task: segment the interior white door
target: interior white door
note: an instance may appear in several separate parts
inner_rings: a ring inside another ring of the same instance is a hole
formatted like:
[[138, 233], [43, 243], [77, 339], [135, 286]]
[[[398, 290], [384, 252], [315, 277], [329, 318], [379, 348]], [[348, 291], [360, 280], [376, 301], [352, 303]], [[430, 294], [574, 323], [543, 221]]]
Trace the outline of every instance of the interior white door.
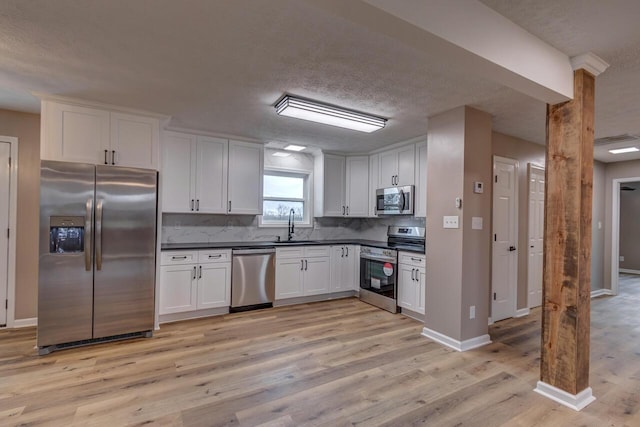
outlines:
[[491, 315], [493, 322], [514, 316], [516, 308], [517, 270], [517, 174], [518, 161], [494, 156], [493, 210], [492, 279], [492, 308]]
[[529, 188], [528, 213], [528, 305], [529, 308], [540, 306], [542, 302], [542, 291], [543, 281], [542, 277], [543, 269], [543, 255], [544, 221], [545, 183], [545, 173], [544, 168], [529, 164], [528, 175]]
[[10, 169], [9, 165], [10, 151], [10, 143], [0, 142], [0, 326], [7, 324], [7, 311], [5, 302], [7, 298], [8, 286], [8, 251], [9, 239], [6, 231], [9, 227], [10, 187]]

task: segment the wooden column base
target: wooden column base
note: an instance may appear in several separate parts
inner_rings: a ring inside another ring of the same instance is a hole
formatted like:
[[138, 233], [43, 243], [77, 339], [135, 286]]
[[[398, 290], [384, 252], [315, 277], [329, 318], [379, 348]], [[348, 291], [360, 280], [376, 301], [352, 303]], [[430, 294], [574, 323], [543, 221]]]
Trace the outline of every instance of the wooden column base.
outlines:
[[592, 394], [592, 389], [589, 387], [577, 394], [573, 395], [565, 391], [541, 381], [538, 381], [536, 388], [534, 390], [535, 392], [559, 403], [576, 411], [579, 411], [591, 403], [597, 399]]

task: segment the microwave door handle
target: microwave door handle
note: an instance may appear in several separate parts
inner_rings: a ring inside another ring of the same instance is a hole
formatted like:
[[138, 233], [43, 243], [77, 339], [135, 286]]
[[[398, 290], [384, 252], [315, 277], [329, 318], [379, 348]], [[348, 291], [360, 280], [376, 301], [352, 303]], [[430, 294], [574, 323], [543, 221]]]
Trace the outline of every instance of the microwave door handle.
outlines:
[[403, 190], [401, 190], [400, 189], [399, 194], [401, 198], [400, 208], [399, 211], [401, 212], [405, 210], [405, 204], [406, 200], [405, 195]]

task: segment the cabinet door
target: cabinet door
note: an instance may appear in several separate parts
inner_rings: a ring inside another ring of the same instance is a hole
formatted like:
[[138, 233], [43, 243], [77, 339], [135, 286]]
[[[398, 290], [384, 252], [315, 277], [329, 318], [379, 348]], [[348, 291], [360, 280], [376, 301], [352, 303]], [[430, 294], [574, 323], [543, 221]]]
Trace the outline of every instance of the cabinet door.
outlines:
[[330, 273], [330, 257], [323, 257], [321, 258], [313, 258], [305, 259], [304, 282], [304, 296], [312, 295], [316, 295], [329, 293]]
[[398, 154], [396, 150], [392, 150], [380, 153], [379, 154], [379, 171], [378, 188], [383, 188], [395, 186], [395, 177], [398, 173]]
[[345, 246], [335, 246], [331, 248], [331, 264], [330, 268], [331, 272], [330, 281], [330, 292], [341, 292], [349, 289], [344, 282], [345, 260]]
[[379, 154], [369, 156], [369, 187], [368, 191], [369, 203], [369, 217], [377, 217], [376, 200], [376, 191], [379, 187]]
[[110, 121], [111, 123], [110, 142], [111, 158], [112, 164], [119, 166], [134, 167], [150, 169], [158, 169], [159, 150], [160, 146], [159, 141], [159, 120], [155, 118], [146, 117], [120, 113], [111, 113]]
[[197, 136], [196, 163], [195, 193], [196, 205], [196, 211], [207, 213], [227, 213], [227, 177], [228, 155], [228, 141], [224, 139], [209, 137]]
[[416, 281], [414, 280], [416, 268], [400, 264], [399, 263], [398, 272], [398, 306], [409, 309], [416, 312]]
[[264, 150], [261, 144], [248, 143], [236, 141], [229, 141], [229, 148], [228, 181], [228, 199], [229, 201], [228, 212], [232, 214], [241, 214], [258, 215], [262, 213], [263, 169], [263, 158]]
[[346, 157], [346, 197], [345, 201], [347, 208], [347, 215], [353, 217], [367, 217], [369, 213], [369, 197], [368, 192], [369, 182], [369, 158], [366, 156], [360, 156], [356, 157]]
[[345, 258], [343, 272], [343, 282], [346, 290], [350, 290], [358, 288], [359, 286], [357, 283], [360, 277], [356, 278], [356, 266], [359, 261], [359, 256], [356, 250], [356, 246], [352, 245], [346, 245], [345, 248]]
[[324, 216], [343, 216], [345, 213], [345, 158], [341, 156], [329, 155], [324, 155]]
[[424, 268], [417, 268], [416, 279], [417, 279], [416, 283], [418, 287], [417, 292], [417, 298], [416, 307], [415, 311], [422, 314], [425, 314], [425, 306], [426, 300], [425, 302], [426, 292], [426, 273]]
[[425, 142], [416, 145], [415, 168], [415, 174], [416, 178], [415, 187], [415, 217], [426, 217], [427, 195], [426, 196], [427, 184], [427, 144]]
[[397, 173], [398, 177], [397, 181], [397, 185], [401, 186], [408, 185], [415, 185], [415, 145], [413, 144], [397, 150]]
[[303, 261], [300, 259], [278, 259], [276, 263], [276, 299], [283, 299], [303, 296], [303, 285], [302, 281], [303, 269]]
[[210, 264], [201, 264], [198, 268], [198, 274], [197, 309], [204, 309], [222, 307], [227, 307], [230, 305], [231, 289], [231, 263], [212, 263]]
[[195, 310], [197, 305], [197, 292], [196, 265], [173, 265], [171, 266], [161, 266], [161, 272], [160, 289], [159, 314], [165, 314], [183, 312]]
[[43, 127], [41, 154], [42, 160], [52, 160], [100, 164], [105, 164], [105, 149], [109, 149], [109, 112], [96, 109], [78, 106], [61, 104], [44, 100], [42, 104], [42, 129]]
[[191, 212], [194, 206], [192, 203], [195, 197], [194, 191], [196, 162], [195, 155], [195, 137], [191, 135], [171, 132], [167, 132], [163, 135], [162, 154], [162, 169], [160, 173], [162, 196], [162, 212], [174, 212], [178, 213]]

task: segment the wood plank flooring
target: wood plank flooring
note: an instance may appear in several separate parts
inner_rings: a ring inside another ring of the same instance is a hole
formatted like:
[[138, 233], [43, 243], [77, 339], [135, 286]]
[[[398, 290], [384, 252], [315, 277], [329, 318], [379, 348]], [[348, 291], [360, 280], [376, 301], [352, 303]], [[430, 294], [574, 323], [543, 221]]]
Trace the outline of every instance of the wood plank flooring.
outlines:
[[35, 328], [0, 331], [0, 425], [105, 426], [143, 425], [148, 424], [184, 426], [345, 426], [349, 425], [378, 426], [426, 425], [435, 426], [640, 426], [640, 279], [633, 277], [620, 281], [621, 295], [592, 300], [591, 385], [598, 400], [578, 414], [532, 392], [539, 375], [540, 312], [537, 308], [527, 317], [499, 322], [489, 328], [493, 344], [460, 354], [420, 336], [423, 324], [400, 315], [393, 315], [352, 298], [251, 312], [163, 325], [153, 338], [114, 343], [57, 352], [46, 356], [35, 355]]

